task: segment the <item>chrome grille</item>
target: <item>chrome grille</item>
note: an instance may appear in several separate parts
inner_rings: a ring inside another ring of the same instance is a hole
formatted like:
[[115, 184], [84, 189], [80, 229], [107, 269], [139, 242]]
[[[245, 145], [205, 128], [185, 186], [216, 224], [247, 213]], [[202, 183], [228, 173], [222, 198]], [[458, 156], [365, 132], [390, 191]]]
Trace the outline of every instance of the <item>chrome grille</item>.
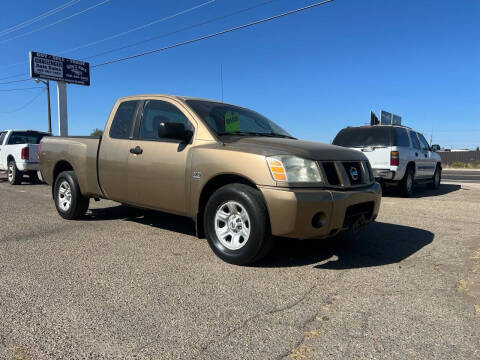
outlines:
[[326, 186], [334, 188], [345, 189], [360, 187], [372, 184], [374, 181], [369, 170], [369, 166], [368, 161], [320, 161], [319, 164], [323, 174], [323, 178]]

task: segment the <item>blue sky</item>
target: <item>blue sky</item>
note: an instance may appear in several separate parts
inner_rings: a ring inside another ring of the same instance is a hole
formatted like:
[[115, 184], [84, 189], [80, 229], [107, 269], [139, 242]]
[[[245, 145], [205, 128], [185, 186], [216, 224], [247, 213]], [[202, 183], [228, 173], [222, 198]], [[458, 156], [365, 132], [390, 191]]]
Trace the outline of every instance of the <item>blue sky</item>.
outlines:
[[[102, 128], [116, 98], [138, 93], [166, 93], [221, 99], [220, 68], [223, 64], [224, 92], [225, 101], [254, 109], [272, 119], [298, 138], [329, 143], [340, 129], [349, 125], [361, 125], [368, 122], [370, 110], [384, 109], [402, 115], [405, 124], [420, 130], [429, 138], [433, 130], [433, 142], [446, 146], [473, 148], [480, 144], [480, 2], [476, 0], [449, 1], [445, 0], [337, 0], [324, 6], [209, 40], [112, 65], [91, 69], [91, 87], [68, 85], [69, 131], [71, 135], [89, 134], [94, 127]], [[50, 27], [25, 36], [21, 35], [98, 4], [102, 0], [80, 0], [72, 6], [28, 27], [0, 36], [0, 74], [1, 82], [23, 79], [28, 71], [28, 51], [32, 50], [81, 59], [124, 45], [179, 29], [256, 4], [262, 0], [218, 0], [183, 15], [99, 44], [70, 52], [63, 51], [111, 36], [203, 3], [208, 0], [111, 0], [87, 12]], [[313, 3], [314, 0], [276, 0], [247, 12], [146, 43], [89, 60], [93, 64], [186, 40]], [[42, 94], [23, 110], [14, 112], [32, 99], [40, 90], [0, 92], [0, 128], [47, 129], [46, 95]], [[64, 4], [67, 0], [28, 1], [3, 0], [0, 15], [0, 32]], [[36, 86], [32, 81], [0, 85], [0, 90]], [[57, 128], [56, 87], [52, 82], [52, 101], [54, 132]]]

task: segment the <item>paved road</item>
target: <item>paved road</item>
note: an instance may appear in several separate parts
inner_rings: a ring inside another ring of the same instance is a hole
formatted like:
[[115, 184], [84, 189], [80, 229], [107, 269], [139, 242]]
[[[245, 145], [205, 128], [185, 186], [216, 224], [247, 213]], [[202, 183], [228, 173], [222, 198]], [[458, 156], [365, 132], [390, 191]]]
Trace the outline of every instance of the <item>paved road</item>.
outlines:
[[84, 220], [68, 222], [57, 216], [47, 185], [26, 185], [12, 187], [0, 179], [0, 359], [120, 359], [337, 359], [341, 358], [412, 359], [480, 359], [480, 306], [479, 276], [480, 272], [480, 184], [444, 185], [437, 192], [421, 189], [415, 198], [384, 197], [379, 218], [357, 239], [347, 236], [321, 241], [278, 240], [273, 254], [258, 266], [242, 267], [227, 265], [214, 256], [206, 242], [193, 237], [194, 225], [187, 219], [151, 212], [133, 210], [108, 201], [95, 202]]
[[470, 182], [480, 183], [480, 170], [465, 170], [457, 169], [453, 170], [449, 169], [445, 169], [442, 173], [442, 178], [447, 181], [451, 181]]

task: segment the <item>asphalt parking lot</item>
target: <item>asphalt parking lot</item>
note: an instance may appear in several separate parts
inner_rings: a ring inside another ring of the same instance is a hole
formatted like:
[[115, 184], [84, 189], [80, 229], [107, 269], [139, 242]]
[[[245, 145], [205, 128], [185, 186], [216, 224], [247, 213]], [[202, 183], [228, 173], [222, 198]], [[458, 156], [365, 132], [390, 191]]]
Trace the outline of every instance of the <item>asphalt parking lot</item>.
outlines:
[[188, 219], [154, 212], [131, 209], [109, 201], [93, 202], [85, 220], [69, 222], [58, 217], [51, 198], [50, 188], [44, 185], [10, 186], [2, 174], [0, 182], [0, 359], [74, 359], [78, 358], [141, 359], [324, 359], [332, 358], [417, 359], [479, 359], [480, 352], [480, 183], [444, 183], [438, 191], [420, 189], [415, 197], [408, 199], [392, 196], [383, 197], [380, 217], [357, 238], [349, 234], [331, 239], [306, 241], [279, 239], [271, 256], [257, 266], [245, 267], [232, 266], [215, 257], [205, 241], [194, 237], [194, 225]]

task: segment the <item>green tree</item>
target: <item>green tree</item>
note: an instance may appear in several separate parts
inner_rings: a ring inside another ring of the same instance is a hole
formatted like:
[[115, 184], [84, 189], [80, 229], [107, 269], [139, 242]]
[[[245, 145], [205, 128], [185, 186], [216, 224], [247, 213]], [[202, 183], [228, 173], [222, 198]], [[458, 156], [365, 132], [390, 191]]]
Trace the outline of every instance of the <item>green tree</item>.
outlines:
[[103, 135], [103, 130], [96, 128], [95, 128], [90, 135], [93, 136], [97, 136], [99, 137]]

